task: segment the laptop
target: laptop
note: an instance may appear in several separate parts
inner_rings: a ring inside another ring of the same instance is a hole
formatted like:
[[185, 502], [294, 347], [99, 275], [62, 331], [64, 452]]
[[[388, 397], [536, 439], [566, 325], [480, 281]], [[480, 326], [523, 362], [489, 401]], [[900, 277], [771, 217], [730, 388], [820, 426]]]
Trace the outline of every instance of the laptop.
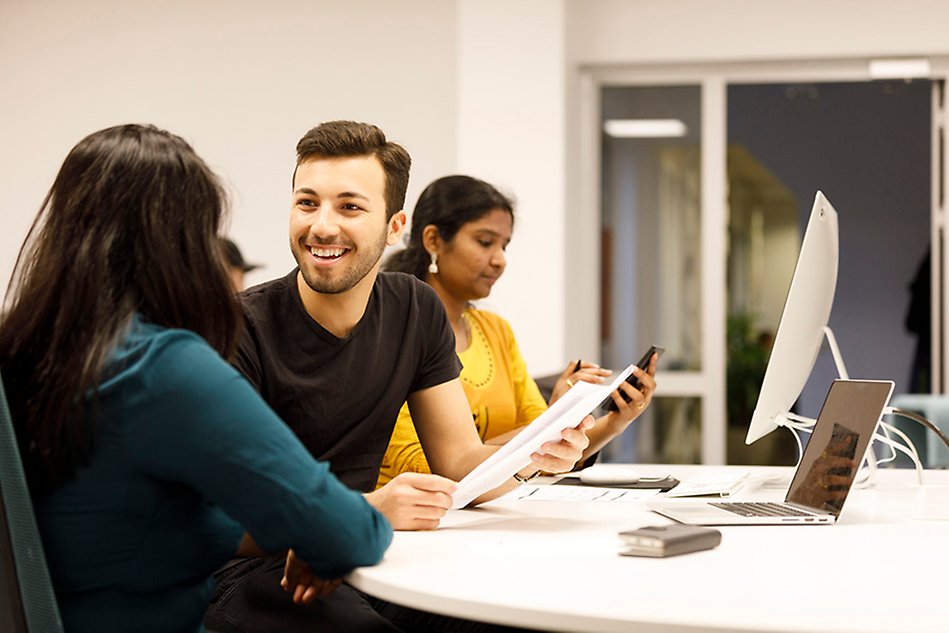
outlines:
[[646, 504], [649, 509], [681, 523], [696, 525], [741, 525], [832, 524], [839, 516], [879, 421], [895, 386], [892, 381], [834, 380], [812, 431], [783, 503], [669, 499], [653, 499]]

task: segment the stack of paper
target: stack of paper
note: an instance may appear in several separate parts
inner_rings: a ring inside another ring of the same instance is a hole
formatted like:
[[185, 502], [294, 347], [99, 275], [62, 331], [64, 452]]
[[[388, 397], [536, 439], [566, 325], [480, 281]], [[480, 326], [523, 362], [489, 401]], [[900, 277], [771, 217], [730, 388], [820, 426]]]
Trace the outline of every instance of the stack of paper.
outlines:
[[462, 508], [484, 493], [500, 485], [531, 462], [531, 455], [547, 442], [560, 440], [563, 429], [575, 427], [633, 372], [634, 365], [630, 365], [616, 376], [612, 382], [601, 384], [578, 382], [545, 411], [513, 438], [461, 480], [453, 497], [452, 509]]

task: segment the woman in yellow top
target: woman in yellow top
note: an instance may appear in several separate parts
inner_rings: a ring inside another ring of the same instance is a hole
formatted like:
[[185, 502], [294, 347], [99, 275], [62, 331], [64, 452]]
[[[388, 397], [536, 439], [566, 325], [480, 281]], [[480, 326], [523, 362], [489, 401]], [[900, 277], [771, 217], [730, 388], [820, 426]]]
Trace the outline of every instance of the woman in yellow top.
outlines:
[[[500, 445], [543, 412], [548, 406], [528, 372], [508, 321], [497, 315], [471, 306], [471, 301], [486, 298], [506, 267], [505, 251], [513, 233], [513, 203], [490, 184], [472, 177], [457, 175], [437, 179], [423, 191], [415, 207], [407, 248], [394, 254], [385, 264], [386, 270], [413, 274], [433, 286], [442, 301], [455, 334], [456, 350], [463, 366], [460, 378], [470, 404], [474, 423], [483, 441]], [[636, 369], [643, 388], [639, 391], [624, 381], [620, 387], [631, 401], [627, 403], [616, 390], [611, 394], [619, 410], [599, 418], [587, 434], [591, 442], [583, 457], [587, 459], [624, 430], [648, 405], [655, 390], [655, 357], [646, 372]], [[402, 472], [430, 472], [407, 406], [403, 405], [381, 468], [377, 486], [381, 486]], [[570, 362], [558, 380], [552, 392], [551, 404], [579, 380], [599, 383], [612, 372], [594, 364]]]

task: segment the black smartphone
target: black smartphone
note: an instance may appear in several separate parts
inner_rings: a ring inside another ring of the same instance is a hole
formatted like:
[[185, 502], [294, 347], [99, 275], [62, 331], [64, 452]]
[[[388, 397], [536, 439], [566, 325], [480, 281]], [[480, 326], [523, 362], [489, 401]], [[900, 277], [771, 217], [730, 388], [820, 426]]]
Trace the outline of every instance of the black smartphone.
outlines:
[[[655, 353], [660, 357], [665, 350], [663, 347], [652, 345], [639, 361], [637, 365], [640, 369], [647, 370], [651, 358]], [[607, 411], [614, 412], [618, 410], [617, 406], [611, 396], [604, 401], [604, 405]], [[640, 380], [634, 374], [630, 374], [625, 380], [638, 390], [641, 386]], [[622, 391], [619, 392], [626, 402], [630, 401]]]

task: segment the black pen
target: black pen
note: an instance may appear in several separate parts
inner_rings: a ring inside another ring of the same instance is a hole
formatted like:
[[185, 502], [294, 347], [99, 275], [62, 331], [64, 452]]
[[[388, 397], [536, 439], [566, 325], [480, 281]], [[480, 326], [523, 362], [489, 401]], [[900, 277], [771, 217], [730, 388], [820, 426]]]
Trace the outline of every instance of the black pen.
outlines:
[[[578, 360], [571, 374], [571, 376], [579, 371], [580, 371], [582, 363], [582, 359], [578, 359]], [[574, 382], [568, 377], [565, 381], [569, 389], [574, 386]]]

